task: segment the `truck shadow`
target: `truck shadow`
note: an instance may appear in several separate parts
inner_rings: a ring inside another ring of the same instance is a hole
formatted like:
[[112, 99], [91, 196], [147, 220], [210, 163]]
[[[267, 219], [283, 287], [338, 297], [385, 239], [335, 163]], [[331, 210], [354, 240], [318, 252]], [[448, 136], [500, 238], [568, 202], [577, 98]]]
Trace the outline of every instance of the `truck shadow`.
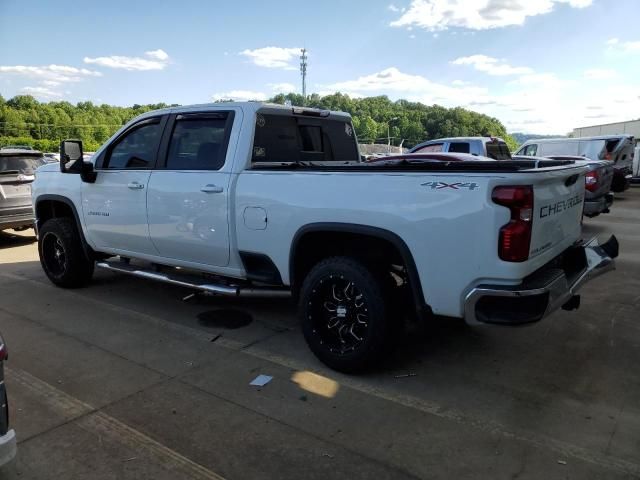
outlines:
[[5, 231], [0, 231], [0, 249], [6, 249], [30, 244], [36, 242], [36, 238], [34, 233], [30, 233], [31, 231], [22, 232], [18, 234], [11, 230], [7, 230]]

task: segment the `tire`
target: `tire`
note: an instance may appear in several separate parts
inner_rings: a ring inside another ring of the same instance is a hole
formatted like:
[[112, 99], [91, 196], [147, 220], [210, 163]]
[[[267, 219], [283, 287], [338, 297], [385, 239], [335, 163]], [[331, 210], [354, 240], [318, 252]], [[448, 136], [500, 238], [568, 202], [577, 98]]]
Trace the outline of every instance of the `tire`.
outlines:
[[80, 236], [73, 219], [64, 217], [47, 220], [39, 231], [38, 248], [41, 265], [46, 275], [55, 285], [65, 288], [76, 288], [84, 286], [91, 280], [94, 269], [94, 262], [87, 259]]
[[352, 373], [362, 370], [377, 363], [388, 350], [391, 345], [391, 323], [388, 318], [390, 307], [388, 284], [385, 278], [371, 270], [358, 260], [348, 257], [331, 257], [320, 262], [313, 267], [305, 279], [300, 291], [299, 312], [304, 336], [311, 350], [323, 363], [335, 370]]

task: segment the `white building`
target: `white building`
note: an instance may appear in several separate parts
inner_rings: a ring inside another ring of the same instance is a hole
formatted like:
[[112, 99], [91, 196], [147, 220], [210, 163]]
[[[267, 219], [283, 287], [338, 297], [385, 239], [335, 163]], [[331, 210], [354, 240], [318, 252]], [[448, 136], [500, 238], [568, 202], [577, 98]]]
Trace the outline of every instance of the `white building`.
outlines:
[[637, 142], [640, 141], [640, 120], [632, 120], [634, 121], [619, 122], [599, 125], [575, 128], [572, 134], [573, 137], [583, 137], [605, 135], [626, 134], [635, 136]]

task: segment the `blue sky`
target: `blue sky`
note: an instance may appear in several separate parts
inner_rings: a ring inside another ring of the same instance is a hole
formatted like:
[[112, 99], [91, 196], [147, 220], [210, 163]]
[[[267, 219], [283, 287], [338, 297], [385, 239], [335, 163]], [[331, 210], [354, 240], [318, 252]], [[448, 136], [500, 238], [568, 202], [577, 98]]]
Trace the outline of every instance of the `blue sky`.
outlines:
[[575, 127], [640, 117], [640, 37], [638, 0], [334, 0], [313, 1], [295, 0], [176, 1], [148, 0], [70, 1], [0, 0], [0, 93], [6, 98], [27, 92], [42, 100], [90, 101], [121, 105], [164, 102], [185, 104], [206, 102], [216, 98], [264, 99], [280, 91], [299, 91], [298, 49], [304, 45], [309, 51], [308, 91], [324, 94], [339, 91], [355, 96], [386, 95], [393, 99], [404, 98], [430, 104], [460, 106], [498, 117], [512, 131], [539, 133], [566, 133]]

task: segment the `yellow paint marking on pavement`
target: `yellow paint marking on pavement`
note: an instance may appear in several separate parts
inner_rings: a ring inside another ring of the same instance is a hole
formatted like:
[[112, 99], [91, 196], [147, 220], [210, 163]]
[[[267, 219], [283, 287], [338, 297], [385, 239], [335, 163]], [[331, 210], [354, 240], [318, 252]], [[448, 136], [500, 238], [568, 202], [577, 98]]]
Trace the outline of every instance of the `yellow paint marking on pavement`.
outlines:
[[103, 412], [97, 410], [88, 404], [67, 394], [23, 370], [6, 367], [6, 375], [9, 382], [17, 384], [35, 396], [37, 400], [53, 410], [59, 413], [79, 427], [93, 434], [110, 439], [136, 451], [143, 451], [148, 454], [161, 465], [171, 471], [176, 473], [176, 478], [187, 478], [197, 480], [226, 480], [222, 476], [193, 461], [137, 430]]

